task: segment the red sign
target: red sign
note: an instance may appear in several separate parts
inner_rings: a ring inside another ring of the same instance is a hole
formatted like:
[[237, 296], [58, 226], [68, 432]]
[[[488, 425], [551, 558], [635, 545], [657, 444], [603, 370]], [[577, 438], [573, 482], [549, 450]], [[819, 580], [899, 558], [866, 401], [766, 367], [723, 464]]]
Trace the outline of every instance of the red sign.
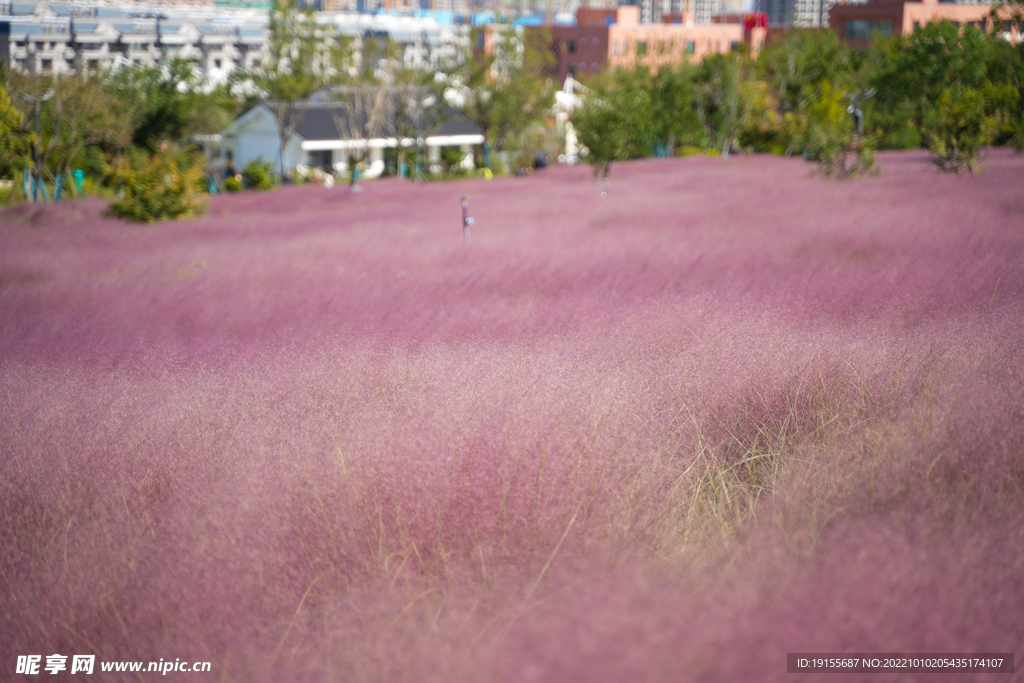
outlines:
[[749, 12], [744, 14], [744, 24], [747, 29], [756, 28], [762, 28], [767, 26], [767, 15], [763, 12]]

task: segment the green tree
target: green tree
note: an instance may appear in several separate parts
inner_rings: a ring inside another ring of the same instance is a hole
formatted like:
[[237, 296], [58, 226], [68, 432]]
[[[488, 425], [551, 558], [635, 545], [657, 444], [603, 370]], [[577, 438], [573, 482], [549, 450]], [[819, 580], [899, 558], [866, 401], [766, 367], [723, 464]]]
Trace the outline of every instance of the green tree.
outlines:
[[981, 151], [990, 144], [998, 128], [998, 116], [992, 112], [993, 108], [990, 98], [986, 98], [984, 91], [956, 84], [941, 93], [934, 111], [929, 112], [925, 122], [925, 135], [936, 166], [941, 170], [958, 174], [965, 170], [972, 174], [978, 173], [984, 160]]
[[[21, 134], [29, 140], [33, 151], [34, 162], [32, 172], [35, 180], [56, 179], [58, 172], [66, 176], [83, 151], [88, 147], [102, 145], [121, 150], [129, 146], [131, 129], [128, 117], [128, 108], [105, 91], [101, 76], [89, 73], [80, 77], [11, 72], [8, 80], [13, 102], [20, 105], [23, 116]], [[39, 114], [38, 137], [36, 133], [35, 115]]]
[[580, 143], [587, 148], [587, 161], [593, 165], [599, 179], [608, 179], [613, 161], [631, 159], [649, 155], [660, 140], [658, 136], [665, 133], [658, 116], [659, 109], [655, 100], [652, 77], [647, 68], [639, 67], [633, 71], [617, 70], [594, 83], [582, 106], [572, 113], [572, 121]]
[[[542, 76], [549, 53], [539, 49], [529, 49], [527, 41], [545, 42], [544, 36], [533, 33], [523, 33], [510, 28], [497, 32], [490, 52], [471, 49], [464, 53], [461, 60], [439, 79], [443, 85], [445, 100], [482, 128], [486, 143], [497, 152], [504, 150], [508, 144], [522, 134], [549, 106], [552, 95], [550, 81]], [[471, 43], [483, 46], [483, 34], [475, 31]]]
[[713, 54], [705, 57], [695, 73], [697, 109], [698, 115], [706, 131], [706, 147], [711, 148], [720, 148], [723, 155], [728, 155], [736, 141], [742, 121], [743, 107], [741, 101], [741, 72], [739, 63], [734, 55]]
[[158, 150], [162, 141], [177, 141], [190, 134], [215, 132], [227, 126], [235, 108], [234, 102], [224, 88], [210, 90], [205, 78], [193, 70], [193, 63], [176, 58], [165, 66], [132, 66], [123, 68], [111, 75], [107, 86], [108, 90], [129, 103], [133, 111], [132, 144], [146, 148], [151, 152]]
[[260, 100], [274, 113], [279, 140], [278, 164], [282, 174], [289, 163], [300, 161], [286, 159], [286, 151], [296, 126], [300, 121], [312, 96], [327, 86], [338, 81], [342, 73], [352, 68], [350, 57], [349, 42], [330, 25], [318, 23], [310, 6], [299, 8], [294, 0], [277, 0], [269, 14], [268, 37], [264, 57], [254, 72], [237, 74], [233, 80], [236, 86], [251, 87], [260, 93]]
[[13, 178], [25, 164], [27, 147], [25, 137], [17, 135], [17, 131], [21, 126], [24, 120], [24, 116], [12, 103], [6, 90], [0, 84], [0, 178]]
[[701, 128], [701, 123], [696, 106], [697, 94], [693, 76], [694, 68], [685, 63], [675, 68], [662, 68], [652, 79], [653, 96], [655, 109], [654, 120], [656, 129], [654, 135], [660, 145], [670, 152], [677, 145], [686, 143], [691, 144], [699, 143], [698, 134]]
[[991, 11], [991, 22], [993, 37], [993, 46], [996, 54], [993, 80], [1014, 88], [1017, 94], [1015, 104], [1002, 120], [996, 135], [996, 144], [1009, 144], [1019, 151], [1024, 151], [1024, 42], [1019, 41], [1015, 43], [1002, 39], [1004, 31], [1009, 28], [1015, 28], [1018, 35], [1024, 35], [1024, 0], [1011, 0], [994, 4]]
[[882, 141], [883, 146], [899, 146], [900, 142], [912, 144], [921, 138], [908, 130], [919, 132], [927, 114], [935, 110], [942, 93], [957, 84], [977, 91], [991, 81], [997, 56], [990, 36], [970, 25], [958, 26], [947, 21], [926, 24], [911, 35], [877, 41], [872, 57], [873, 69], [871, 84], [877, 91], [877, 97], [868, 109], [868, 119], [872, 127], [879, 125], [886, 133]]
[[767, 85], [777, 98], [780, 114], [800, 112], [807, 103], [805, 97], [826, 80], [833, 83], [849, 79], [854, 71], [850, 50], [830, 28], [787, 31], [781, 41], [771, 43], [762, 49], [756, 61], [756, 73]]

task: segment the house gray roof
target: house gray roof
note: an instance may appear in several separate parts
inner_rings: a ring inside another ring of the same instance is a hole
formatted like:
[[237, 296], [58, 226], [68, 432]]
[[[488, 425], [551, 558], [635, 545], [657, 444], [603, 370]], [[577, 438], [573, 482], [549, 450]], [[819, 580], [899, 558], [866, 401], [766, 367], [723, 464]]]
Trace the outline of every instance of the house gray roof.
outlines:
[[[350, 112], [342, 103], [334, 101], [309, 102], [303, 111], [294, 130], [307, 141], [338, 140], [351, 135], [344, 135], [338, 127], [338, 123], [350, 131], [365, 131], [366, 117], [364, 112]], [[440, 116], [440, 122], [425, 133], [425, 137], [463, 135], [481, 135], [483, 130], [457, 110], [445, 107]], [[397, 137], [399, 133], [398, 124], [393, 110], [379, 133], [379, 137]], [[354, 115], [358, 118], [350, 124], [346, 123], [350, 115]]]

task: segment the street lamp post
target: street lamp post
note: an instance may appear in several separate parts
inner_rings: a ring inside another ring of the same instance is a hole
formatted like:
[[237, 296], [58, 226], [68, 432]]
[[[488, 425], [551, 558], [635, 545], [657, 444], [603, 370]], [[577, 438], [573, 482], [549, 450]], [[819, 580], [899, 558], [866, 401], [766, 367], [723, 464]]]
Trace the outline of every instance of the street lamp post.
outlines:
[[[40, 153], [39, 149], [40, 127], [40, 117], [41, 103], [50, 99], [53, 95], [53, 90], [48, 90], [41, 95], [37, 96], [26, 94], [21, 95], [22, 99], [31, 103], [34, 105], [34, 127], [33, 162], [32, 177], [33, 181], [32, 186], [32, 201], [37, 202], [41, 180], [39, 169]], [[45, 188], [43, 194], [44, 202], [46, 199]]]
[[858, 93], [846, 95], [853, 101], [847, 108], [847, 113], [853, 117], [856, 127], [856, 133], [858, 137], [863, 137], [863, 131], [864, 115], [861, 106], [861, 101], [873, 97], [876, 91], [872, 88]]

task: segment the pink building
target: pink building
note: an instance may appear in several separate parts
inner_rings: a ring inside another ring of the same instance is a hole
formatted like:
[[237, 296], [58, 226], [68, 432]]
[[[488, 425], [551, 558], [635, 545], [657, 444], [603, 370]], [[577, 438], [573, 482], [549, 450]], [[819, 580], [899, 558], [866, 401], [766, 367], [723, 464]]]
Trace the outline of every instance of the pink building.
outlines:
[[749, 26], [742, 15], [722, 16], [718, 22], [710, 24], [696, 24], [692, 15], [666, 16], [666, 20], [674, 23], [644, 24], [640, 23], [640, 7], [625, 5], [609, 9], [579, 7], [576, 26], [552, 25], [528, 29], [534, 31], [547, 31], [550, 38], [549, 47], [557, 62], [557, 76], [561, 80], [571, 72], [577, 79], [611, 68], [632, 68], [643, 65], [653, 70], [686, 62], [699, 62], [708, 54], [732, 52], [746, 44], [755, 55], [765, 43], [766, 29], [762, 26]]
[[[973, 5], [941, 3], [936, 0], [924, 0], [920, 2], [907, 2], [903, 0], [872, 0], [866, 4], [835, 4], [830, 11], [829, 26], [836, 31], [839, 37], [854, 46], [865, 46], [871, 42], [875, 33], [883, 37], [911, 34], [917, 28], [929, 23], [947, 21], [963, 25], [970, 24], [987, 31], [991, 21], [991, 5]], [[1020, 41], [1020, 35], [1013, 26], [1008, 13], [999, 27], [1004, 38], [1013, 42]]]

